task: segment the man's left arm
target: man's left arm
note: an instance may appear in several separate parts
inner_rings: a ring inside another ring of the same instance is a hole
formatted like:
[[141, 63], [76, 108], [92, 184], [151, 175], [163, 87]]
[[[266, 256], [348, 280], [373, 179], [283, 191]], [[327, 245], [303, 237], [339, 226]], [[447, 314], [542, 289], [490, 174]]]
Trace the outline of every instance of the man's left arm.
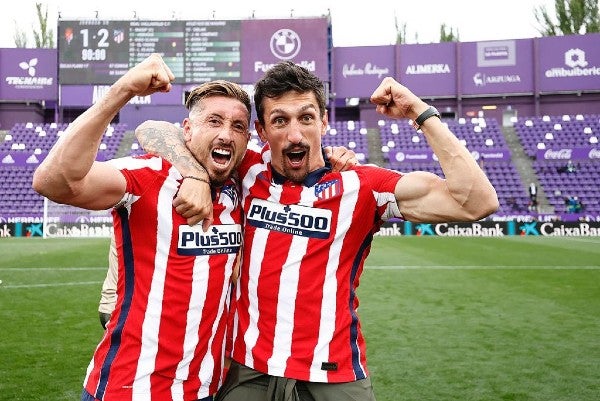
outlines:
[[359, 164], [358, 160], [354, 151], [351, 150], [344, 147], [336, 147], [326, 146], [324, 148], [325, 156], [330, 163], [332, 167], [332, 171], [336, 172], [348, 170], [355, 166]]

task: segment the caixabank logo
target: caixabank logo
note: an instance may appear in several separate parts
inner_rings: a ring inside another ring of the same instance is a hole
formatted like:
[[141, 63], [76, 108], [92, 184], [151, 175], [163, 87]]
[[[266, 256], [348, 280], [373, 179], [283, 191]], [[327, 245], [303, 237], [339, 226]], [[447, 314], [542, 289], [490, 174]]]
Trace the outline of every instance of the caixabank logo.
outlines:
[[593, 237], [600, 236], [600, 223], [576, 222], [543, 222], [533, 221], [529, 222], [517, 223], [518, 231], [514, 234], [522, 236], [554, 236], [577, 237]]
[[422, 223], [414, 225], [414, 235], [419, 236], [434, 236], [457, 237], [469, 237], [473, 236], [482, 237], [500, 237], [506, 235], [506, 229], [503, 224], [491, 222], [474, 222], [472, 223], [440, 223], [434, 224]]
[[600, 236], [600, 221], [587, 222], [572, 222], [550, 221], [545, 222], [535, 221], [521, 221], [511, 220], [509, 221], [487, 221], [451, 223], [413, 223], [409, 221], [388, 221], [384, 223], [376, 235], [381, 236], [419, 236], [472, 237], [493, 237], [516, 236], [564, 236], [593, 237]]
[[424, 223], [420, 223], [422, 224], [417, 224], [415, 227], [415, 235], [418, 236], [435, 235], [432, 224]]
[[539, 230], [541, 236], [555, 236], [578, 237], [595, 237], [600, 236], [600, 225], [586, 222], [570, 223], [557, 223], [549, 222], [547, 223], [539, 223]]
[[534, 222], [529, 222], [523, 223], [519, 225], [519, 235], [522, 236], [539, 236], [540, 234], [537, 227], [538, 222], [532, 221]]
[[19, 237], [43, 237], [43, 223], [8, 223], [0, 221], [0, 238]]

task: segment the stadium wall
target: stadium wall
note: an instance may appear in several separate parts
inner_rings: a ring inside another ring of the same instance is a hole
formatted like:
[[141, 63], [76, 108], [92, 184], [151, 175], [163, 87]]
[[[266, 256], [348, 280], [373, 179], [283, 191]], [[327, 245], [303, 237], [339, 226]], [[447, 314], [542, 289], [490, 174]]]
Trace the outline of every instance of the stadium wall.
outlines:
[[9, 130], [17, 123], [25, 122], [40, 123], [45, 123], [45, 110], [43, 105], [39, 103], [27, 103], [5, 102], [0, 102], [0, 130]]
[[[352, 98], [360, 100], [356, 110], [367, 121], [371, 112], [368, 103], [369, 96], [385, 76], [393, 76], [424, 99], [456, 117], [469, 117], [468, 113], [485, 113], [486, 117], [500, 117], [509, 105], [518, 115], [575, 114], [596, 112], [600, 107], [600, 53], [598, 49], [600, 34], [593, 34], [478, 42], [450, 42], [426, 44], [350, 47], [333, 48], [328, 41], [324, 21], [319, 18], [296, 20], [243, 21], [241, 34], [241, 60], [239, 83], [250, 84], [270, 65], [278, 61], [270, 49], [270, 41], [285, 27], [293, 30], [302, 43], [302, 50], [291, 60], [310, 67], [328, 84], [333, 117], [336, 106]], [[87, 78], [80, 82], [74, 71], [66, 70], [59, 74], [59, 49], [0, 49], [0, 74], [4, 78], [0, 83], [0, 104], [11, 103], [0, 108], [0, 126], [5, 128], [14, 125], [16, 114], [23, 113], [21, 122], [39, 119], [39, 115], [30, 114], [33, 103], [48, 108], [49, 104], [60, 109], [43, 113], [45, 122], [70, 122], [85, 108], [93, 104], [108, 82], [97, 82]], [[156, 96], [149, 105], [138, 99], [131, 104], [141, 106], [166, 104], [181, 105], [183, 91], [198, 83], [185, 76], [173, 88], [172, 93]], [[142, 115], [132, 111], [123, 118], [136, 125]], [[90, 67], [80, 72], [100, 71], [103, 64], [90, 63]], [[294, 54], [293, 42], [286, 48]], [[346, 109], [339, 114], [347, 115], [351, 111]], [[94, 96], [85, 95], [86, 87]]]
[[187, 110], [181, 105], [127, 105], [121, 110], [119, 122], [124, 123], [133, 130], [141, 123], [147, 120], [162, 120], [172, 122], [182, 122], [188, 115]]
[[[570, 114], [574, 115], [579, 114], [598, 114], [600, 111], [600, 93], [588, 93], [584, 94], [580, 93], [575, 93], [571, 94], [563, 94], [545, 95], [540, 97], [540, 111], [539, 115], [557, 115]], [[533, 116], [537, 114], [528, 114], [528, 116]], [[598, 81], [600, 84], [600, 77], [598, 77]], [[599, 53], [600, 51], [600, 41], [599, 43]]]

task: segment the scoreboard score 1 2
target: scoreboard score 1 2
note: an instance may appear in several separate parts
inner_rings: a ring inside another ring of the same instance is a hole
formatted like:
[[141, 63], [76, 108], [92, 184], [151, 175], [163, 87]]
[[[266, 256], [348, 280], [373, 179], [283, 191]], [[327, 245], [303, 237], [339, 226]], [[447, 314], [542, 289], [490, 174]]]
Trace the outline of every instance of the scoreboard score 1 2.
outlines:
[[60, 21], [58, 27], [58, 39], [59, 83], [69, 85], [94, 84], [112, 84], [130, 68], [140, 62], [152, 53], [159, 53], [175, 75], [176, 83], [197, 83], [215, 79], [226, 79], [238, 82], [241, 78], [241, 58], [240, 54], [241, 32], [239, 20], [223, 21], [118, 21], [98, 20]]

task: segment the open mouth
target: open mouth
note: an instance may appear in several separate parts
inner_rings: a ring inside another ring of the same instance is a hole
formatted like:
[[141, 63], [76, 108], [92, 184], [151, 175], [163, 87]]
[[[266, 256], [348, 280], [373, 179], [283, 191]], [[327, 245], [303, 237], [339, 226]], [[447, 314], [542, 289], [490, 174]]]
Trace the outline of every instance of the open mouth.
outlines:
[[213, 159], [216, 164], [222, 165], [226, 165], [230, 162], [232, 154], [231, 150], [219, 148], [213, 150], [211, 154]]
[[286, 155], [292, 165], [295, 166], [301, 165], [308, 151], [304, 150], [294, 150], [296, 151], [291, 151], [286, 153]]

